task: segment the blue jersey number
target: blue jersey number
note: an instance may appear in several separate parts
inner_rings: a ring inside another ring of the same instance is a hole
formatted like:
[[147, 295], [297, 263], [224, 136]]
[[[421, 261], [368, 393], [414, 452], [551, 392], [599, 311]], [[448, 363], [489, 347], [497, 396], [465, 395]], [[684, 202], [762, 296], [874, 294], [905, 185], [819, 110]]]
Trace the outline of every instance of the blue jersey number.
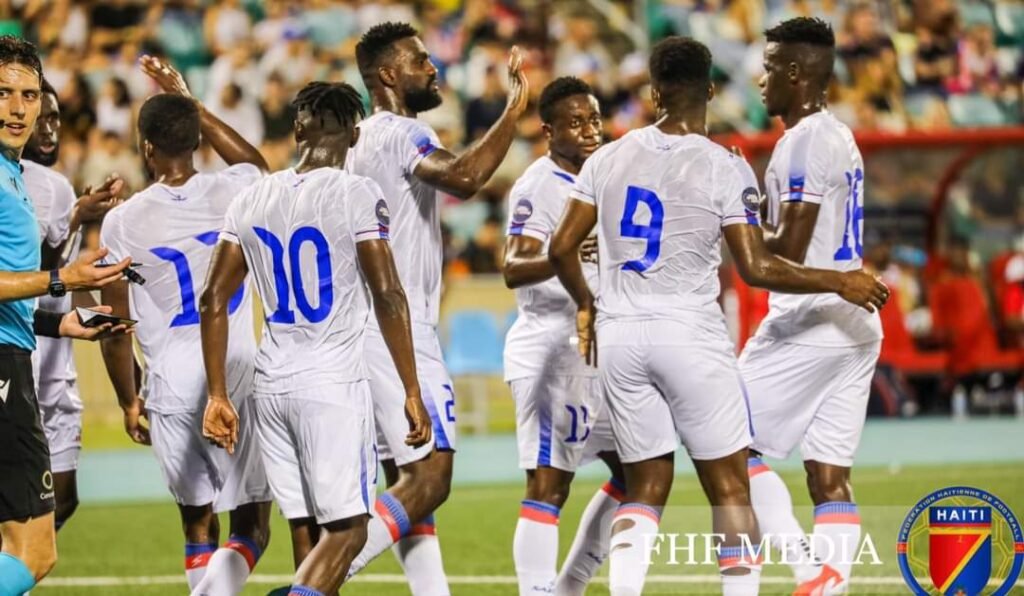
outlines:
[[[863, 257], [862, 234], [862, 225], [863, 219], [862, 186], [864, 175], [862, 169], [858, 168], [853, 171], [845, 173], [849, 188], [849, 193], [847, 197], [843, 242], [834, 255], [834, 261], [849, 261], [854, 259], [854, 254], [858, 258]], [[851, 248], [851, 237], [853, 244]]]
[[[631, 260], [624, 263], [621, 269], [630, 271], [643, 272], [650, 268], [659, 257], [664, 211], [663, 205], [657, 195], [652, 191], [640, 187], [628, 186], [624, 211], [620, 224], [620, 233], [622, 237], [644, 239], [647, 243], [644, 255], [640, 260]], [[640, 202], [646, 204], [651, 213], [650, 220], [647, 225], [635, 224], [634, 219]]]
[[[171, 247], [157, 247], [150, 250], [152, 254], [161, 259], [172, 263], [175, 268], [181, 296], [182, 311], [172, 319], [170, 327], [194, 325], [200, 323], [200, 316], [197, 308], [193, 276], [186, 256], [183, 252]], [[194, 239], [207, 246], [212, 246], [217, 243], [218, 231], [209, 231], [194, 237]], [[235, 313], [244, 298], [244, 283], [232, 297], [229, 303], [229, 314]]]
[[[285, 265], [285, 246], [281, 239], [268, 230], [254, 226], [255, 235], [271, 250], [277, 305], [276, 310], [266, 319], [270, 323], [294, 324], [296, 320], [294, 311], [291, 306], [291, 298], [294, 289], [295, 306], [308, 322], [317, 323], [324, 320], [330, 312], [333, 304], [333, 291], [332, 272], [329, 247], [326, 239], [318, 229], [306, 226], [295, 230], [288, 243], [288, 255], [291, 268], [290, 281]], [[317, 288], [318, 300], [315, 308], [311, 305], [301, 276], [300, 255], [303, 244], [312, 243], [315, 253], [317, 276]]]
[[591, 430], [590, 425], [588, 408], [584, 405], [580, 405], [578, 410], [570, 404], [565, 406], [571, 417], [570, 426], [571, 424], [570, 435], [565, 439], [565, 443], [585, 442], [589, 436]]

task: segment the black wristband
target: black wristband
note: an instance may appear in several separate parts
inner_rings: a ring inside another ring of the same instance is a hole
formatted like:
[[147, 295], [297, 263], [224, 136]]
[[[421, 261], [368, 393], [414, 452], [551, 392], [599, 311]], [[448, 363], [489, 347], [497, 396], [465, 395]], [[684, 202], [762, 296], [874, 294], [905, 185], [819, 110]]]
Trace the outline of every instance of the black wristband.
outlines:
[[36, 335], [40, 336], [56, 338], [60, 338], [60, 326], [64, 313], [42, 310], [34, 310], [33, 330]]

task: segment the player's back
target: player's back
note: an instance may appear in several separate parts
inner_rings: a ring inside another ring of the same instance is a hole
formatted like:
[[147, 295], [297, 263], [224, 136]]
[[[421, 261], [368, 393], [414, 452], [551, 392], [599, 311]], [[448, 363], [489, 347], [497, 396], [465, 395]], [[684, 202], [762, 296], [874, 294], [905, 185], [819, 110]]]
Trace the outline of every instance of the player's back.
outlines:
[[[206, 381], [202, 358], [198, 302], [203, 290], [214, 246], [229, 206], [242, 190], [261, 176], [260, 170], [249, 164], [239, 164], [218, 172], [196, 174], [181, 186], [173, 187], [157, 183], [136, 194], [105, 217], [100, 242], [111, 250], [107, 261], [129, 257], [143, 266], [137, 270], [147, 280], [144, 285], [130, 284], [132, 318], [139, 319], [136, 334], [147, 363], [146, 408], [163, 413], [194, 411], [200, 407], [206, 394]], [[247, 388], [251, 380], [255, 344], [251, 298], [247, 283], [232, 300], [230, 310], [231, 339], [228, 352], [228, 387], [232, 397]]]
[[[803, 264], [809, 267], [842, 271], [862, 269], [864, 213], [864, 162], [850, 129], [826, 110], [806, 117], [786, 132], [777, 143], [765, 174], [765, 184], [768, 201], [768, 221], [777, 226], [782, 202], [805, 202], [819, 204], [818, 216]], [[877, 314], [871, 314], [833, 294], [795, 295], [771, 293], [770, 310], [758, 333], [782, 340], [817, 345], [856, 345], [881, 340], [881, 327]]]
[[335, 168], [319, 168], [302, 174], [291, 168], [265, 177], [247, 190], [232, 209], [226, 221], [222, 238], [239, 242], [264, 307], [266, 323], [256, 363], [256, 391], [262, 393], [287, 393], [322, 384], [354, 382], [366, 378], [362, 353], [363, 334], [369, 311], [369, 296], [357, 262], [356, 241], [365, 237], [388, 238], [388, 206], [373, 181]]
[[[438, 320], [443, 254], [437, 190], [413, 174], [420, 161], [441, 145], [432, 129], [423, 122], [382, 110], [359, 123], [360, 138], [347, 154], [346, 169], [354, 174], [370, 178], [380, 186], [391, 210], [390, 231], [395, 263], [408, 300], [411, 319], [414, 325], [437, 326]], [[369, 325], [376, 327], [375, 318]]]
[[722, 313], [717, 304], [722, 227], [734, 223], [756, 223], [756, 180], [747, 164], [701, 135], [667, 135], [652, 125], [635, 131], [599, 150], [585, 164], [572, 196], [596, 204], [598, 210], [600, 287], [598, 299], [599, 324], [619, 320], [695, 320], [721, 327]]

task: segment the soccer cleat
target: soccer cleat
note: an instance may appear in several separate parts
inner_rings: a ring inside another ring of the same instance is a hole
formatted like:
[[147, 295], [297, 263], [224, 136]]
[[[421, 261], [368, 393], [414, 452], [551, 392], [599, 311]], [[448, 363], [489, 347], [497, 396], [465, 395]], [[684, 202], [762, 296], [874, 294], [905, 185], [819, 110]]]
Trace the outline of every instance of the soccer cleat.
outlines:
[[835, 591], [832, 589], [844, 583], [840, 573], [827, 564], [822, 566], [822, 570], [817, 577], [799, 584], [793, 594], [793, 596], [826, 596], [837, 593], [843, 593], [840, 591]]

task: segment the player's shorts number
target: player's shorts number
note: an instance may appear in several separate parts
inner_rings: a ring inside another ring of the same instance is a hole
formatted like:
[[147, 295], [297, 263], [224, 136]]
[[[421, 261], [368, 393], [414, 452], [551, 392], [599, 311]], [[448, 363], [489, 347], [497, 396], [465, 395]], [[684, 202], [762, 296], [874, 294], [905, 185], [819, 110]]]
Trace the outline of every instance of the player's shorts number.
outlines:
[[[624, 211], [620, 224], [620, 233], [622, 237], [643, 239], [647, 241], [645, 252], [641, 260], [632, 260], [625, 262], [622, 266], [623, 270], [639, 272], [644, 272], [653, 265], [660, 255], [660, 245], [664, 215], [664, 208], [658, 196], [652, 191], [641, 187], [628, 186]], [[646, 204], [650, 212], [650, 219], [648, 225], [636, 224], [634, 220], [640, 203]]]
[[[181, 251], [171, 247], [156, 247], [149, 251], [157, 257], [170, 262], [175, 268], [181, 297], [182, 311], [175, 316], [170, 323], [170, 327], [196, 325], [201, 321], [197, 306], [192, 274], [186, 254]], [[207, 246], [212, 246], [217, 243], [218, 231], [209, 231], [194, 237], [194, 239]], [[229, 314], [233, 314], [239, 308], [244, 296], [244, 283], [232, 297], [229, 303]]]
[[585, 442], [591, 432], [588, 408], [584, 405], [580, 405], [578, 409], [571, 405], [564, 405], [571, 417], [570, 426], [570, 435], [565, 439], [565, 443]]
[[[256, 236], [271, 250], [276, 296], [276, 309], [266, 320], [271, 323], [293, 324], [296, 320], [294, 311], [291, 306], [291, 298], [294, 289], [295, 306], [308, 322], [317, 323], [325, 319], [330, 312], [333, 304], [333, 291], [332, 272], [329, 247], [326, 239], [318, 229], [307, 226], [295, 230], [288, 242], [288, 259], [290, 266], [290, 278], [285, 266], [285, 247], [283, 241], [270, 231], [259, 227], [253, 227]], [[314, 246], [316, 263], [318, 301], [315, 309], [310, 303], [302, 279], [300, 261], [302, 246], [308, 242]]]
[[[849, 188], [845, 209], [845, 220], [843, 242], [834, 255], [834, 261], [848, 261], [853, 260], [855, 254], [859, 259], [863, 256], [862, 235], [862, 225], [864, 214], [861, 194], [864, 175], [862, 169], [857, 168], [852, 172], [845, 173]], [[852, 237], [853, 247], [850, 246]]]

